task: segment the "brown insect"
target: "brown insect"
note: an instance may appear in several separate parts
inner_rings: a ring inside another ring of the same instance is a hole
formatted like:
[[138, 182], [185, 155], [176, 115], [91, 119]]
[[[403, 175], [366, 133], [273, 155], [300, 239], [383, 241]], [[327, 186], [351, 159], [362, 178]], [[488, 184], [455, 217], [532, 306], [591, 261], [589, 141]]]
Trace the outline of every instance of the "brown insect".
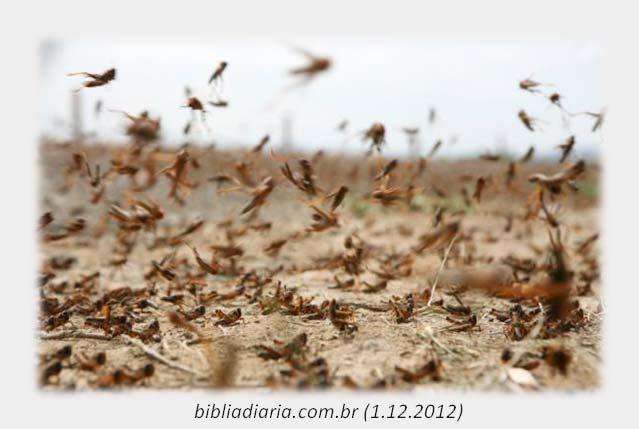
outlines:
[[293, 75], [300, 75], [304, 77], [305, 81], [309, 81], [317, 75], [330, 69], [332, 63], [329, 57], [317, 56], [306, 50], [299, 48], [293, 48], [308, 59], [307, 65], [295, 68], [290, 70], [289, 73]]
[[243, 186], [250, 187], [256, 187], [255, 180], [253, 179], [252, 164], [249, 162], [241, 161], [234, 164], [233, 166], [237, 173], [239, 177], [239, 181]]
[[224, 61], [221, 61], [211, 75], [208, 81], [208, 85], [209, 84], [216, 82], [222, 79], [222, 76], [228, 65], [228, 63]]
[[510, 255], [502, 259], [502, 263], [503, 263], [512, 267], [514, 271], [519, 272], [523, 272], [529, 274], [536, 270], [537, 266], [534, 260], [530, 259], [523, 259], [517, 258], [511, 255]]
[[187, 311], [178, 310], [179, 313], [183, 315], [186, 320], [189, 321], [194, 320], [204, 315], [205, 313], [205, 307], [202, 305], [196, 306], [193, 310]]
[[308, 337], [306, 333], [301, 333], [295, 337], [288, 343], [282, 346], [276, 348], [263, 345], [257, 345], [258, 352], [258, 356], [266, 360], [277, 360], [282, 359], [292, 361], [299, 358], [303, 358], [306, 351], [306, 348]]
[[399, 201], [405, 201], [409, 202], [411, 197], [411, 188], [402, 188], [389, 185], [389, 176], [384, 176], [379, 182], [371, 193], [371, 198], [375, 201], [380, 203], [385, 206], [389, 206], [394, 204]]
[[540, 83], [529, 78], [527, 78], [519, 82], [519, 85], [520, 89], [533, 93], [537, 93], [541, 91], [535, 88], [544, 85]]
[[343, 120], [338, 124], [337, 129], [338, 131], [345, 132], [348, 127], [349, 123], [349, 121], [347, 120]]
[[219, 294], [215, 293], [215, 300], [220, 301], [232, 300], [243, 295], [245, 291], [245, 287], [243, 285], [239, 285], [233, 290], [227, 293]]
[[535, 124], [538, 120], [528, 115], [523, 109], [518, 112], [518, 116], [520, 120], [525, 127], [532, 132], [535, 132], [535, 127], [534, 129]]
[[434, 228], [439, 226], [443, 219], [443, 215], [445, 210], [445, 208], [441, 206], [438, 206], [435, 211], [433, 221], [433, 226]]
[[388, 175], [396, 168], [398, 164], [398, 159], [394, 159], [389, 162], [389, 163], [385, 165], [383, 169], [383, 170], [372, 180], [377, 181], [383, 178]]
[[535, 150], [534, 146], [531, 146], [527, 151], [522, 158], [519, 159], [519, 163], [526, 163], [532, 159], [534, 155]]
[[[56, 373], [57, 367], [55, 363], [63, 361], [71, 357], [72, 351], [72, 345], [66, 345], [50, 353], [40, 356], [40, 365], [42, 366], [53, 361], [55, 366], [53, 367], [52, 371]], [[54, 373], [49, 375], [55, 375]]]
[[205, 355], [209, 365], [209, 378], [211, 385], [222, 387], [230, 385], [235, 371], [237, 349], [233, 343], [226, 341], [222, 341], [216, 345], [215, 349], [211, 346], [211, 342], [206, 340], [204, 336], [194, 324], [184, 318], [184, 316], [176, 312], [169, 312], [167, 315], [171, 324], [179, 328], [187, 330], [198, 337], [196, 341], [204, 343], [204, 347]]
[[597, 113], [586, 112], [586, 114], [596, 119], [592, 127], [591, 132], [595, 132], [599, 129], [600, 129], [603, 123], [605, 115], [604, 111]]
[[90, 357], [83, 353], [76, 354], [75, 358], [81, 371], [82, 370], [94, 372], [98, 368], [106, 363], [106, 352], [97, 352], [94, 356]]
[[46, 228], [47, 226], [53, 222], [54, 218], [51, 212], [46, 212], [40, 217], [39, 222], [39, 228], [42, 229]]
[[320, 232], [330, 228], [339, 227], [338, 216], [332, 209], [330, 212], [326, 212], [311, 203], [309, 206], [315, 211], [312, 215], [313, 223], [305, 229], [310, 232]]
[[355, 284], [355, 280], [354, 278], [350, 278], [346, 281], [340, 280], [338, 276], [334, 275], [333, 277], [335, 281], [336, 285], [331, 287], [333, 289], [347, 289], [352, 288]]
[[577, 252], [580, 254], [584, 254], [592, 245], [599, 237], [599, 233], [595, 233], [584, 240], [579, 244], [577, 248]]
[[279, 253], [283, 247], [288, 241], [288, 239], [278, 239], [268, 244], [263, 250], [266, 254], [272, 257], [276, 257]]
[[132, 122], [126, 129], [126, 134], [146, 142], [154, 140], [158, 137], [161, 125], [160, 118], [155, 119], [151, 118], [148, 111], [143, 111], [137, 116], [133, 115], [121, 110], [109, 110], [112, 112], [121, 113]]
[[282, 175], [291, 183], [300, 190], [309, 196], [315, 196], [318, 191], [316, 187], [313, 175], [313, 170], [311, 164], [306, 160], [302, 159], [299, 162], [302, 173], [302, 177], [298, 177], [294, 174], [289, 165], [285, 162], [280, 168]]
[[106, 174], [106, 176], [117, 175], [134, 176], [139, 170], [139, 168], [133, 165], [127, 164], [124, 161], [116, 159], [111, 159], [111, 165], [112, 163], [110, 170]]
[[476, 200], [479, 203], [481, 201], [481, 197], [482, 191], [483, 190], [486, 183], [486, 181], [484, 177], [479, 177], [476, 182], [475, 189], [472, 198]]
[[471, 309], [468, 305], [464, 304], [457, 294], [452, 294], [458, 305], [454, 305], [448, 304], [443, 305], [443, 309], [447, 311], [452, 314], [460, 316], [468, 316], [472, 314]]
[[414, 372], [395, 365], [395, 370], [399, 373], [403, 381], [410, 383], [416, 383], [427, 377], [434, 381], [440, 381], [442, 378], [443, 367], [439, 358], [436, 356], [428, 360], [424, 365], [418, 368]]
[[96, 382], [97, 386], [104, 388], [125, 385], [132, 385], [144, 379], [152, 377], [155, 371], [154, 365], [149, 363], [139, 369], [132, 371], [125, 369], [116, 369], [113, 373], [99, 377]]
[[391, 280], [410, 276], [412, 272], [412, 267], [415, 259], [411, 253], [399, 254], [393, 252], [384, 257], [380, 262], [381, 263], [380, 270], [374, 270], [369, 268], [369, 271], [378, 277], [385, 280]]
[[109, 210], [108, 214], [118, 222], [121, 229], [129, 231], [132, 230], [137, 230], [142, 227], [148, 230], [154, 230], [157, 222], [164, 217], [164, 213], [160, 207], [155, 202], [151, 201], [135, 200], [132, 205], [132, 211], [125, 210], [116, 205], [112, 205]]
[[85, 229], [86, 223], [86, 221], [82, 218], [77, 218], [68, 223], [66, 227], [68, 233], [72, 234], [77, 233]]
[[198, 265], [202, 271], [212, 275], [217, 275], [221, 271], [221, 267], [213, 258], [210, 264], [201, 258], [198, 252], [196, 247], [192, 246], [185, 242], [185, 243], [192, 251]]
[[334, 211], [340, 206], [349, 190], [348, 187], [344, 186], [340, 186], [340, 187], [337, 191], [333, 193], [328, 195], [327, 198], [333, 198], [331, 205], [331, 211]]
[[561, 157], [559, 161], [560, 164], [564, 162], [568, 157], [573, 149], [573, 145], [574, 146], [576, 142], [575, 137], [573, 134], [572, 136], [568, 137], [565, 142], [558, 146], [562, 151], [562, 153]]
[[559, 194], [564, 184], [574, 188], [574, 180], [584, 172], [586, 167], [584, 159], [579, 161], [567, 167], [559, 172], [549, 176], [540, 173], [534, 174], [529, 177], [529, 182], [538, 184], [544, 187], [554, 194]]
[[62, 313], [50, 317], [45, 321], [44, 328], [45, 330], [49, 331], [61, 326], [69, 322], [70, 318], [69, 312], [63, 311]]
[[171, 182], [171, 187], [169, 193], [169, 198], [175, 199], [178, 203], [183, 204], [183, 201], [178, 193], [179, 189], [185, 188], [188, 189], [192, 189], [195, 185], [186, 179], [186, 176], [188, 164], [191, 159], [190, 155], [186, 149], [183, 149], [178, 152], [174, 161], [170, 165], [159, 171], [156, 175], [165, 174]]
[[82, 76], [90, 79], [82, 83], [82, 87], [75, 90], [75, 93], [79, 91], [84, 87], [88, 88], [92, 87], [96, 87], [105, 85], [116, 78], [116, 68], [112, 68], [101, 74], [85, 72], [76, 72], [67, 74], [67, 76]]
[[551, 103], [557, 106], [561, 109], [563, 110], [563, 105], [562, 107], [561, 100], [562, 98], [560, 94], [555, 92], [549, 95], [548, 98]]
[[429, 152], [426, 157], [427, 159], [431, 159], [441, 147], [443, 143], [442, 140], [437, 140]]
[[264, 146], [269, 142], [270, 138], [270, 137], [267, 133], [266, 135], [262, 137], [260, 141], [250, 152], [257, 153], [261, 152]]
[[559, 226], [559, 222], [554, 214], [552, 214], [545, 204], [545, 201], [542, 194], [541, 203], [541, 208], [544, 213], [545, 217], [545, 221], [553, 228], [558, 228]]
[[166, 314], [171, 324], [175, 326], [186, 330], [198, 336], [202, 336], [200, 332], [196, 326], [185, 318], [182, 314], [177, 312], [173, 311]]
[[345, 250], [341, 257], [341, 263], [347, 274], [357, 276], [363, 272], [362, 266], [364, 261], [365, 244], [355, 233], [346, 237], [344, 244]]
[[61, 361], [58, 360], [45, 367], [42, 371], [40, 377], [40, 381], [42, 385], [49, 384], [49, 379], [54, 376], [60, 374], [63, 368]]
[[413, 320], [413, 313], [415, 305], [413, 295], [408, 293], [403, 299], [398, 298], [400, 297], [393, 296], [391, 300], [387, 301], [389, 305], [397, 323], [407, 323]]
[[604, 121], [605, 117], [605, 110], [600, 111], [602, 112], [582, 112], [573, 114], [572, 116], [577, 116], [584, 115], [592, 117], [595, 121], [591, 129], [591, 132], [595, 132], [600, 129]]
[[347, 306], [338, 304], [333, 298], [328, 305], [328, 317], [332, 324], [340, 330], [348, 333], [352, 333], [358, 329], [354, 321], [354, 314], [352, 309]]
[[197, 97], [193, 96], [187, 98], [185, 107], [187, 107], [195, 111], [200, 111], [204, 112], [204, 107], [202, 103]]
[[460, 319], [456, 318], [446, 317], [446, 320], [452, 324], [442, 329], [451, 332], [456, 332], [469, 331], [475, 329], [480, 329], [477, 325], [477, 318], [475, 314], [472, 314], [468, 316]]
[[542, 207], [543, 194], [545, 188], [539, 186], [529, 195], [527, 203], [527, 212], [525, 218], [527, 220], [536, 219]]
[[370, 140], [371, 144], [369, 151], [370, 154], [374, 149], [379, 153], [383, 144], [385, 143], [385, 129], [384, 125], [378, 122], [375, 122], [364, 132], [363, 141]]
[[[231, 243], [227, 245], [219, 244], [211, 245], [210, 248], [214, 251], [215, 255], [226, 259], [231, 258], [237, 256], [241, 256], [244, 254], [244, 250], [241, 246], [235, 245]], [[227, 232], [227, 237], [233, 237], [232, 233], [229, 229]], [[242, 235], [238, 233], [237, 235]]]
[[208, 101], [208, 104], [214, 107], [221, 108], [225, 108], [229, 106], [229, 101], [219, 99], [215, 101]]
[[265, 204], [266, 200], [268, 196], [272, 191], [275, 185], [273, 180], [271, 176], [268, 176], [255, 188], [249, 193], [254, 198], [242, 209], [241, 214], [245, 214], [257, 209]]
[[241, 310], [242, 309], [238, 308], [227, 314], [220, 310], [215, 310], [215, 316], [219, 319], [215, 323], [215, 325], [220, 326], [231, 326], [238, 323], [242, 316]]
[[203, 226], [205, 221], [201, 219], [196, 219], [189, 223], [186, 228], [179, 233], [172, 237], [168, 240], [170, 245], [176, 245], [183, 242], [183, 238], [187, 236], [192, 234], [197, 231]]
[[561, 375], [567, 376], [568, 368], [573, 359], [572, 353], [562, 347], [544, 346], [541, 351], [542, 359], [552, 368], [559, 371]]
[[[159, 320], [155, 319], [150, 323], [145, 328], [140, 331], [136, 331], [132, 330], [129, 333], [130, 336], [138, 337], [141, 341], [146, 342], [154, 338], [159, 338], [160, 329]], [[147, 300], [146, 303], [150, 303]]]
[[170, 282], [171, 282], [176, 278], [176, 274], [172, 271], [168, 269], [161, 267], [163, 266], [155, 261], [151, 261], [154, 268], [155, 272], [159, 273], [164, 279]]
[[459, 222], [451, 222], [436, 228], [429, 233], [422, 235], [419, 240], [419, 244], [412, 250], [418, 254], [428, 250], [432, 250], [440, 248], [449, 243], [455, 235], [459, 233], [460, 226]]
[[80, 161], [75, 161], [82, 163], [85, 169], [86, 173], [89, 178], [90, 184], [92, 188], [99, 187], [101, 179], [100, 170], [100, 166], [96, 164], [95, 172], [92, 171], [85, 153], [74, 153], [73, 157], [78, 159]]
[[126, 265], [128, 261], [128, 256], [126, 255], [118, 255], [115, 257], [110, 259], [109, 261], [109, 265], [115, 267], [120, 267]]
[[200, 99], [194, 96], [189, 96], [186, 100], [186, 104], [180, 107], [189, 108], [191, 112], [191, 120], [195, 119], [195, 113], [199, 111], [200, 113], [200, 119], [202, 124], [206, 127], [205, 116], [207, 112], [204, 108], [204, 104], [202, 103]]
[[511, 161], [506, 172], [506, 178], [505, 183], [506, 181], [506, 186], [510, 187], [515, 179], [516, 175], [516, 163], [515, 161]]

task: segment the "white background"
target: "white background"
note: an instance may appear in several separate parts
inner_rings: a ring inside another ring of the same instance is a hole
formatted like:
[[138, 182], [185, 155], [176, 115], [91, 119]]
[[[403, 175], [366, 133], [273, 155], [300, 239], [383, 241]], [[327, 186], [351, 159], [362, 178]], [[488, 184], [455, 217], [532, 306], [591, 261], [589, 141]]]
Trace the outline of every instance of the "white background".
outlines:
[[[537, 1], [533, 2], [495, 1], [444, 2], [366, 1], [278, 1], [181, 2], [175, 3], [116, 1], [98, 3], [63, 1], [41, 3], [26, 1], [2, 6], [1, 20], [3, 64], [1, 102], [3, 163], [2, 170], [2, 259], [3, 281], [1, 286], [2, 372], [2, 399], [0, 417], [9, 426], [108, 428], [119, 427], [183, 427], [192, 423], [195, 402], [242, 402], [338, 405], [344, 400], [393, 402], [462, 401], [464, 406], [463, 424], [473, 427], [599, 427], [617, 422], [622, 426], [633, 426], [636, 394], [636, 313], [637, 297], [636, 206], [637, 104], [636, 11], [627, 6], [632, 2]], [[604, 88], [609, 111], [603, 143], [604, 167], [603, 263], [607, 315], [605, 325], [603, 387], [594, 393], [517, 395], [438, 393], [402, 394], [392, 393], [355, 395], [292, 393], [287, 395], [232, 393], [193, 393], [169, 392], [42, 394], [35, 385], [35, 348], [36, 198], [36, 155], [37, 133], [36, 110], [39, 95], [37, 43], [45, 37], [152, 37], [156, 42], [221, 37], [279, 37], [328, 35], [394, 35], [481, 40], [581, 38], [599, 42], [604, 50]], [[300, 427], [300, 421], [243, 421], [246, 425]], [[199, 424], [229, 426], [233, 422], [206, 420]], [[405, 421], [406, 425], [437, 425], [436, 421]], [[330, 423], [318, 420], [306, 422], [318, 426]]]

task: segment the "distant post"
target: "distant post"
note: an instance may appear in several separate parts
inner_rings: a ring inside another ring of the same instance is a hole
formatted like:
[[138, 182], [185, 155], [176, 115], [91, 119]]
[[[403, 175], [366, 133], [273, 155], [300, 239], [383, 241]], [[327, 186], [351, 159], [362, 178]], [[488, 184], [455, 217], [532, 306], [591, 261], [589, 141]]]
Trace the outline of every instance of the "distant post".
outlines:
[[289, 114], [285, 114], [282, 118], [281, 125], [281, 150], [284, 152], [290, 152], [293, 150], [292, 131], [292, 119]]
[[71, 127], [72, 139], [76, 141], [82, 141], [84, 135], [83, 131], [82, 112], [82, 97], [80, 91], [71, 91]]
[[421, 146], [419, 138], [418, 132], [413, 135], [409, 135], [408, 137], [409, 149], [409, 159], [417, 159], [420, 157], [421, 153]]

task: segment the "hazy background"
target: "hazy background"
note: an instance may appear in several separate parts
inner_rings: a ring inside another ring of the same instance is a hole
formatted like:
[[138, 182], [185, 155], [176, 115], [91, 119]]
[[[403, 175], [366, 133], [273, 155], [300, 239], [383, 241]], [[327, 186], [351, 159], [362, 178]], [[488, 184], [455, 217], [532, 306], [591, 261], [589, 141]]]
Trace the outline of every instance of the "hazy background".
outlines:
[[[83, 130], [99, 140], [126, 141], [124, 117], [107, 109], [121, 109], [136, 114], [145, 109], [162, 118], [162, 138], [169, 143], [216, 143], [219, 147], [254, 146], [266, 132], [277, 149], [285, 139], [296, 149], [313, 151], [319, 149], [365, 152], [359, 133], [375, 121], [381, 121], [387, 128], [387, 154], [402, 155], [408, 152], [407, 138], [401, 131], [401, 127], [419, 127], [424, 154], [440, 137], [445, 142], [440, 155], [450, 157], [469, 156], [488, 151], [521, 154], [533, 143], [539, 153], [557, 154], [556, 146], [572, 133], [577, 136], [577, 152], [592, 155], [598, 151], [601, 135], [590, 132], [592, 118], [577, 117], [564, 124], [558, 109], [542, 96], [529, 94], [518, 88], [518, 81], [532, 75], [535, 80], [556, 85], [543, 90], [562, 94], [565, 107], [570, 111], [600, 111], [605, 105], [602, 92], [601, 50], [594, 44], [568, 41], [441, 40], [416, 38], [324, 37], [289, 40], [256, 39], [204, 41], [192, 40], [51, 40], [42, 44], [38, 115], [42, 135], [63, 138], [70, 137], [71, 91], [79, 87], [84, 78], [66, 76], [70, 71], [102, 72], [111, 67], [117, 67], [117, 79], [106, 86], [81, 90]], [[191, 116], [189, 110], [181, 107], [185, 101], [184, 87], [188, 85], [203, 102], [212, 94], [206, 82], [212, 71], [221, 60], [228, 61], [221, 96], [231, 104], [225, 110], [208, 106], [208, 130], [195, 124], [189, 136], [182, 135], [182, 129]], [[291, 46], [299, 46], [332, 59], [334, 66], [307, 85], [282, 93], [296, 79], [288, 74], [288, 69], [305, 64], [306, 59], [293, 50]], [[540, 124], [543, 131], [533, 133], [524, 128], [516, 114], [523, 107], [530, 115], [547, 121]], [[335, 129], [344, 118], [349, 121], [348, 138]], [[436, 108], [437, 118], [433, 126], [428, 123], [429, 108]], [[95, 116], [94, 107], [97, 100], [103, 100], [102, 114]]]

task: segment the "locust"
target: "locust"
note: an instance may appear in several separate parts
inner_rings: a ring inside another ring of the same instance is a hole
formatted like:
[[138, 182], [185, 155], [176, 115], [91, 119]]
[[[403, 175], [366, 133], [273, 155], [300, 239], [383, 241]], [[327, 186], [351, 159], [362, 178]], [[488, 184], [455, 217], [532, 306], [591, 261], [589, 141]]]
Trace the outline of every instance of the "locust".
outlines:
[[190, 161], [191, 157], [186, 149], [182, 149], [177, 155], [173, 163], [158, 172], [157, 175], [164, 174], [168, 177], [171, 182], [171, 187], [168, 196], [181, 204], [184, 204], [184, 200], [180, 196], [178, 191], [183, 188], [190, 189], [194, 188], [195, 184], [191, 182], [186, 178], [188, 163]]
[[256, 153], [260, 153], [266, 144], [268, 144], [270, 138], [271, 137], [267, 134], [261, 138], [259, 143], [253, 148], [252, 148], [251, 152]]
[[371, 146], [368, 153], [372, 153], [374, 150], [381, 153], [381, 148], [385, 141], [386, 130], [383, 124], [379, 122], [375, 122], [365, 131], [362, 140], [365, 141], [370, 140]]
[[574, 188], [574, 180], [582, 174], [583, 174], [586, 168], [585, 160], [579, 160], [560, 171], [550, 176], [540, 173], [534, 174], [529, 177], [529, 182], [536, 183], [549, 190], [552, 194], [557, 194], [561, 193], [562, 187], [565, 184]]
[[70, 73], [66, 76], [82, 76], [88, 78], [88, 81], [83, 82], [82, 87], [75, 90], [75, 93], [79, 91], [83, 88], [89, 88], [102, 86], [107, 84], [116, 78], [116, 68], [112, 68], [102, 73], [78, 72]]
[[443, 143], [442, 140], [437, 140], [429, 152], [426, 157], [428, 159], [432, 159], [437, 152], [441, 147]]
[[558, 146], [562, 151], [562, 154], [560, 158], [559, 163], [562, 164], [568, 157], [572, 151], [574, 146], [576, 142], [575, 137], [573, 134], [572, 136], [568, 137], [565, 142]]
[[241, 214], [245, 214], [253, 211], [264, 205], [268, 196], [272, 191], [275, 185], [273, 180], [271, 176], [268, 176], [255, 188], [249, 194], [253, 197], [251, 201], [241, 210]]
[[524, 111], [523, 109], [518, 112], [518, 116], [521, 122], [529, 131], [534, 132], [535, 130], [535, 125], [538, 121], [539, 120], [535, 118], [528, 115], [525, 110]]
[[224, 61], [221, 61], [215, 69], [211, 75], [208, 81], [208, 84], [216, 83], [222, 79], [223, 74], [226, 69], [228, 65], [228, 63]]
[[149, 112], [145, 110], [136, 116], [121, 110], [110, 110], [111, 112], [122, 113], [125, 117], [131, 121], [126, 130], [127, 134], [135, 138], [145, 142], [149, 142], [157, 139], [158, 138], [161, 126], [161, 122], [159, 118], [154, 119], [150, 117]]
[[535, 81], [530, 78], [522, 79], [519, 83], [519, 88], [525, 91], [531, 92], [532, 93], [536, 93], [541, 92], [537, 88], [544, 85], [542, 83]]
[[427, 377], [434, 381], [439, 381], [442, 379], [443, 367], [439, 358], [436, 356], [426, 360], [426, 363], [422, 366], [413, 371], [405, 369], [399, 366], [395, 366], [395, 370], [399, 373], [403, 381], [410, 383], [416, 383]]
[[472, 198], [476, 200], [479, 203], [481, 200], [482, 190], [483, 190], [486, 183], [486, 179], [483, 177], [479, 177], [476, 182], [476, 184], [474, 192]]
[[323, 56], [318, 56], [305, 49], [299, 48], [293, 48], [299, 53], [306, 57], [308, 61], [306, 65], [290, 69], [289, 73], [292, 75], [297, 75], [302, 76], [305, 81], [309, 81], [321, 73], [323, 73], [330, 69], [332, 63], [330, 58]]
[[534, 155], [535, 150], [534, 146], [531, 146], [524, 155], [520, 158], [518, 162], [522, 164], [529, 162], [533, 157]]

